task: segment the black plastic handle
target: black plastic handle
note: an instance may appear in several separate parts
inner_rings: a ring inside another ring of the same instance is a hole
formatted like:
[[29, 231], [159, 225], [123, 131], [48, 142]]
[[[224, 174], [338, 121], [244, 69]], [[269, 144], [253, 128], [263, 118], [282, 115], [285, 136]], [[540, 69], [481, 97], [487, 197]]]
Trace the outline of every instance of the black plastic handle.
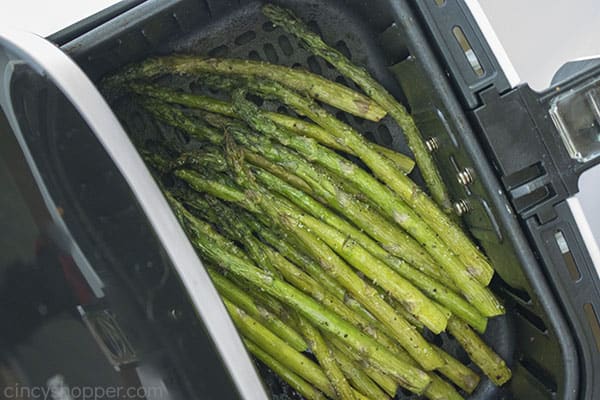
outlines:
[[499, 64], [492, 50], [465, 2], [461, 0], [420, 0], [415, 2], [416, 6], [426, 23], [424, 24], [436, 43], [443, 63], [458, 90], [464, 104], [471, 110], [481, 104], [477, 92], [493, 85], [500, 93], [510, 89], [510, 85]]

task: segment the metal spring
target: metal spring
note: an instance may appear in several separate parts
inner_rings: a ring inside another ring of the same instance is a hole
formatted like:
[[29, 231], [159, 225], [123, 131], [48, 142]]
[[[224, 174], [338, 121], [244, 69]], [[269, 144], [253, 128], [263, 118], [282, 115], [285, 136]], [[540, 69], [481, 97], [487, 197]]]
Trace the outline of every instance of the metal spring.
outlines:
[[440, 142], [438, 137], [430, 137], [425, 140], [425, 146], [429, 152], [433, 153], [434, 151], [438, 150], [440, 146]]
[[474, 171], [471, 167], [466, 167], [457, 173], [457, 179], [460, 184], [464, 186], [466, 186], [474, 182]]
[[462, 199], [453, 203], [453, 207], [455, 212], [458, 216], [461, 216], [472, 211], [472, 208], [469, 201], [466, 199]]

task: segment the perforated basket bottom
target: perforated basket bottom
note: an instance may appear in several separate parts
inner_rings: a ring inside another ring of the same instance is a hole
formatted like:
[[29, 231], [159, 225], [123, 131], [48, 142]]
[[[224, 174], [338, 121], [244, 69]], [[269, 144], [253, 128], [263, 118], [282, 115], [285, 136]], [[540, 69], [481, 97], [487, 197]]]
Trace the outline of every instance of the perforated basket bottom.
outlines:
[[[260, 12], [260, 2], [254, 2], [238, 8], [233, 12], [213, 20], [207, 25], [158, 49], [158, 54], [187, 53], [220, 57], [256, 59], [289, 66], [304, 68], [357, 90], [356, 86], [342, 76], [324, 60], [309, 53], [292, 37], [279, 28], [275, 28]], [[402, 60], [388, 60], [379, 50], [376, 37], [380, 32], [369, 31], [359, 16], [353, 14], [348, 8], [327, 2], [287, 1], [286, 5], [295, 10], [304, 20], [309, 21], [312, 29], [320, 33], [327, 42], [358, 64], [364, 66], [393, 94], [403, 102], [404, 97], [397, 83], [385, 66]], [[401, 130], [391, 118], [387, 117], [377, 123], [367, 121], [325, 106], [341, 120], [348, 123], [371, 140], [406, 154], [410, 154]], [[490, 320], [484, 339], [504, 358], [510, 363], [514, 350], [514, 331], [509, 315]], [[258, 363], [260, 373], [274, 399], [296, 399], [301, 398], [265, 366]], [[467, 365], [478, 371], [455, 340], [446, 334], [436, 335], [427, 335], [430, 340]], [[146, 139], [156, 138], [160, 130], [169, 128], [152, 123], [142, 116], [140, 120], [125, 121], [129, 131]], [[482, 379], [480, 386], [469, 398], [490, 400], [504, 398], [504, 390], [496, 387], [487, 379]], [[178, 78], [167, 78], [168, 83], [190, 92], [205, 92], [200, 83], [192, 79]], [[286, 108], [274, 102], [265, 102], [262, 106], [268, 109], [289, 112]], [[397, 399], [414, 399], [418, 397], [400, 389]], [[410, 177], [421, 183], [420, 176], [416, 170]]]

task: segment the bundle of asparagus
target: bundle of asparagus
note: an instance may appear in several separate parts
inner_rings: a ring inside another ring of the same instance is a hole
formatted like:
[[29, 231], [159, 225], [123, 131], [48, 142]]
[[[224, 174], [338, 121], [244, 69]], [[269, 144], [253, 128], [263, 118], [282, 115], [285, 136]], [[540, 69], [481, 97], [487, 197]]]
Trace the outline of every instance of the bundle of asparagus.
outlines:
[[[446, 331], [458, 341], [481, 372], [499, 386], [512, 376], [504, 361], [477, 336], [485, 331], [488, 319], [505, 311], [488, 287], [494, 271], [487, 260], [447, 213], [449, 197], [412, 119], [404, 107], [365, 71], [330, 47], [290, 12], [271, 4], [263, 7], [264, 14], [361, 87], [365, 95], [306, 71], [255, 61], [175, 55], [148, 59], [104, 80], [106, 90], [126, 92], [142, 110], [162, 127], [161, 145], [140, 143], [143, 156], [156, 174], [174, 211], [203, 260], [250, 352], [307, 398], [381, 399], [394, 397], [399, 386], [431, 399], [461, 399], [460, 391], [471, 394], [481, 380], [478, 374], [424, 338]], [[363, 136], [320, 106], [320, 101], [362, 118], [378, 121], [388, 113], [401, 126], [431, 194], [431, 198], [407, 176], [416, 164], [409, 157], [367, 141]], [[205, 88], [226, 93], [228, 101], [155, 83], [166, 75], [192, 76]], [[281, 103], [297, 114], [291, 115], [267, 111], [249, 100], [249, 95]], [[369, 170], [341, 154], [357, 157]]]

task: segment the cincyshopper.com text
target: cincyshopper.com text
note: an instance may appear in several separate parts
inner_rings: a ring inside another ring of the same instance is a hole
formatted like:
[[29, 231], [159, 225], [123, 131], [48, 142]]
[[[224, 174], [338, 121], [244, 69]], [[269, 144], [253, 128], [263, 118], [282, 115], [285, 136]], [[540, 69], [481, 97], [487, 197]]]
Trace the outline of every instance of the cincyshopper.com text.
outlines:
[[110, 386], [74, 386], [70, 387], [64, 386], [27, 386], [15, 385], [0, 387], [0, 398], [14, 400], [28, 399], [37, 400], [124, 400], [144, 399], [148, 398], [152, 399], [164, 397], [164, 387], [132, 387]]

